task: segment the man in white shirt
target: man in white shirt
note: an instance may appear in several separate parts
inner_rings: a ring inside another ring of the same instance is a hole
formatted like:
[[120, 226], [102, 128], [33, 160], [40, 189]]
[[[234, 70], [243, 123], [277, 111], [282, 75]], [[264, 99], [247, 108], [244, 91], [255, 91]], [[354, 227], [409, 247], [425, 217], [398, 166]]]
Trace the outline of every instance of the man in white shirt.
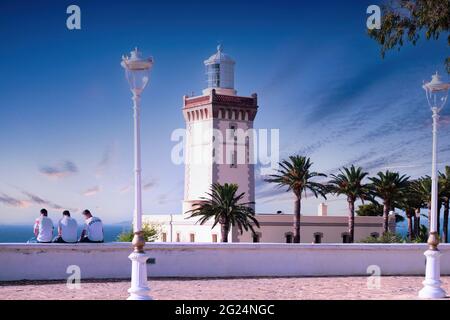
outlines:
[[48, 217], [48, 213], [46, 209], [41, 209], [40, 212], [40, 217], [35, 220], [34, 229], [34, 233], [36, 237], [38, 243], [49, 243], [52, 241], [53, 235], [54, 226], [52, 220]]
[[104, 242], [103, 226], [102, 221], [98, 218], [93, 216], [89, 210], [84, 210], [83, 215], [85, 219], [86, 224], [81, 234], [81, 238], [80, 238], [79, 242], [100, 243]]
[[78, 227], [77, 222], [75, 219], [71, 218], [70, 213], [67, 209], [63, 213], [63, 218], [59, 220], [58, 225], [58, 235], [53, 242], [58, 243], [76, 243], [77, 241], [77, 231]]

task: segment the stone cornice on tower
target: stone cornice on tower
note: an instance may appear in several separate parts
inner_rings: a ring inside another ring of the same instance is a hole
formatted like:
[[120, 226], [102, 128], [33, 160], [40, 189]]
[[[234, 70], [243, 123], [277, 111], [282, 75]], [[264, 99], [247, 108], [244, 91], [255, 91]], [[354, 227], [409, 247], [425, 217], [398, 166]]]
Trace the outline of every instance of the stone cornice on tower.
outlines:
[[258, 107], [257, 102], [257, 96], [254, 92], [251, 97], [244, 97], [240, 96], [216, 94], [214, 88], [209, 95], [191, 97], [183, 96], [183, 113], [186, 121], [190, 122], [193, 121], [210, 119], [212, 117], [226, 120], [247, 121], [253, 121], [256, 115]]

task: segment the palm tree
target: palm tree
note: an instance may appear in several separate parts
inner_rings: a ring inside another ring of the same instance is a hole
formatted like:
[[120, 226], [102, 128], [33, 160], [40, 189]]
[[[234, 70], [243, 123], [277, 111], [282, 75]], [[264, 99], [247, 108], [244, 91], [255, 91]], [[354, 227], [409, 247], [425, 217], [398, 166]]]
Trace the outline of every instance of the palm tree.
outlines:
[[408, 185], [409, 176], [408, 178], [405, 174], [401, 176], [398, 172], [392, 172], [388, 170], [384, 173], [382, 172], [378, 172], [377, 176], [369, 178], [371, 181], [371, 188], [376, 196], [383, 200], [383, 227], [384, 233], [388, 233], [388, 221], [389, 211], [393, 209], [393, 206], [396, 200], [400, 198], [403, 192]]
[[421, 214], [421, 209], [427, 207], [428, 203], [428, 194], [424, 193], [423, 184], [421, 180], [424, 178], [421, 178], [410, 181], [407, 192], [411, 192], [412, 196], [416, 197], [414, 205], [414, 237], [416, 240], [419, 238], [421, 230], [421, 224], [420, 220]]
[[430, 229], [430, 225], [431, 221], [430, 217], [431, 213], [431, 186], [432, 184], [431, 177], [427, 176], [425, 176], [418, 179], [414, 182], [414, 188], [416, 193], [419, 194], [423, 202], [423, 208], [426, 208], [428, 211], [428, 230]]
[[280, 187], [287, 187], [287, 191], [292, 191], [295, 196], [294, 228], [294, 236], [293, 243], [300, 243], [300, 227], [301, 205], [302, 194], [307, 192], [309, 190], [316, 198], [320, 195], [326, 199], [326, 191], [324, 186], [317, 182], [313, 182], [312, 179], [316, 177], [326, 177], [326, 175], [324, 174], [311, 171], [312, 163], [309, 158], [302, 156], [297, 155], [289, 157], [289, 160], [284, 160], [279, 163], [281, 169], [277, 169], [277, 174], [270, 175], [269, 178], [265, 179], [266, 182], [276, 183]]
[[410, 181], [407, 186], [400, 199], [396, 203], [399, 208], [405, 211], [405, 214], [408, 221], [408, 237], [411, 242], [416, 238], [419, 228], [416, 224], [421, 223], [416, 218], [416, 213], [418, 209], [420, 213], [420, 208], [424, 206], [424, 201], [420, 194], [417, 192], [415, 187], [416, 181]]
[[190, 218], [195, 217], [201, 217], [198, 221], [202, 226], [207, 221], [214, 218], [213, 228], [219, 223], [221, 227], [221, 242], [228, 242], [228, 236], [231, 226], [237, 226], [237, 227], [241, 234], [245, 231], [251, 230], [253, 234], [255, 233], [253, 225], [260, 227], [255, 215], [254, 209], [250, 206], [254, 204], [253, 202], [240, 203], [245, 194], [246, 193], [237, 194], [238, 188], [238, 184], [223, 184], [216, 183], [211, 186], [211, 192], [207, 194], [208, 198], [202, 196], [202, 202], [195, 204], [193, 209], [187, 212], [191, 213]]
[[[428, 212], [428, 230], [430, 230], [431, 222], [431, 211], [432, 195], [431, 191], [432, 187], [432, 181], [430, 176], [426, 176], [418, 179], [418, 182], [415, 187], [421, 195], [426, 205]], [[440, 209], [444, 203], [444, 220], [445, 218], [445, 207], [446, 203], [445, 199], [446, 199], [445, 195], [446, 191], [445, 180], [441, 178], [443, 178], [443, 174], [440, 175], [438, 182], [439, 186], [438, 187], [438, 197], [437, 220], [437, 228], [440, 233]]]
[[359, 199], [363, 201], [371, 198], [370, 189], [368, 185], [363, 182], [364, 178], [369, 174], [360, 167], [356, 168], [353, 164], [350, 168], [345, 167], [339, 171], [337, 175], [331, 174], [332, 180], [329, 181], [327, 188], [329, 192], [335, 195], [343, 195], [347, 196], [347, 200], [349, 211], [348, 227], [350, 236], [350, 242], [354, 242], [354, 232], [355, 202]]
[[450, 200], [450, 166], [446, 166], [445, 169], [445, 173], [440, 173], [440, 181], [442, 200], [444, 207], [444, 212], [442, 242], [447, 243], [448, 243], [448, 222], [449, 218]]

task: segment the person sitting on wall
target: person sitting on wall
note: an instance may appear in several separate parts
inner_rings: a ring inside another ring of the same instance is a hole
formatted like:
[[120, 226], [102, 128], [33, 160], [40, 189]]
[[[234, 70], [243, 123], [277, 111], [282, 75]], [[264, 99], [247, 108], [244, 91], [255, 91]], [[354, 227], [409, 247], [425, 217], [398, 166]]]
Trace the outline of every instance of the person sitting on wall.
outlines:
[[71, 218], [70, 213], [67, 209], [63, 213], [63, 217], [59, 220], [58, 225], [58, 236], [52, 241], [55, 243], [76, 243], [77, 241], [77, 229], [78, 227], [77, 222], [75, 219]]
[[40, 212], [40, 217], [35, 220], [34, 229], [34, 233], [36, 237], [38, 243], [51, 243], [53, 237], [53, 233], [54, 227], [52, 220], [48, 217], [48, 213], [46, 209], [41, 209]]
[[79, 242], [90, 243], [101, 243], [104, 241], [104, 237], [103, 226], [102, 221], [98, 218], [93, 216], [89, 210], [84, 210], [82, 213], [85, 219], [85, 226], [81, 234]]

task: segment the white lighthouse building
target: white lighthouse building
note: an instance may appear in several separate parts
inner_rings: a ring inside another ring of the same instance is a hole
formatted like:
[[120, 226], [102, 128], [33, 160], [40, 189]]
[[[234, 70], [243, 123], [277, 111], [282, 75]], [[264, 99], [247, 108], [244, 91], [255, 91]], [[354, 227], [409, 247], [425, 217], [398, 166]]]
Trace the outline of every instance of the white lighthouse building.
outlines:
[[258, 109], [256, 93], [249, 97], [237, 96], [237, 92], [234, 87], [234, 69], [235, 63], [232, 58], [223, 52], [222, 45], [218, 45], [216, 53], [203, 62], [206, 67], [207, 87], [201, 96], [189, 97], [185, 96], [183, 100], [183, 112], [186, 124], [185, 173], [183, 213], [191, 210], [194, 203], [201, 201], [201, 197], [206, 197], [213, 183], [235, 183], [239, 185], [239, 192], [245, 192], [244, 202], [255, 202], [253, 148], [252, 127]]

